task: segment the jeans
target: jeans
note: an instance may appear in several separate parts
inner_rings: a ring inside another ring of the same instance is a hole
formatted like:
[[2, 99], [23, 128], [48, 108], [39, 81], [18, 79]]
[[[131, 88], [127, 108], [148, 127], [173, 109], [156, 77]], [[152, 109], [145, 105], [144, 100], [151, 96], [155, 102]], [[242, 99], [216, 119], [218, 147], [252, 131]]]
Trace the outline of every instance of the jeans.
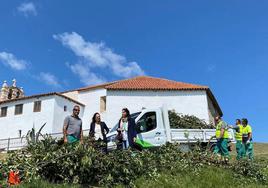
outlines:
[[123, 149], [128, 149], [129, 145], [128, 140], [123, 140], [123, 144], [122, 142], [123, 146]]

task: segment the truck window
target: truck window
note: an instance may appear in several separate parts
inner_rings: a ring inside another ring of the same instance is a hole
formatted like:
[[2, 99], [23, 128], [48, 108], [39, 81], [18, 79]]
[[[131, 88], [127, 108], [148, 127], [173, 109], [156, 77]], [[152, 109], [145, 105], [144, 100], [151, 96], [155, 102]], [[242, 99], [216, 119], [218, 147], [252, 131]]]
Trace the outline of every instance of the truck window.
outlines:
[[138, 121], [136, 124], [136, 129], [137, 133], [141, 133], [148, 132], [156, 128], [157, 126], [156, 116], [156, 112], [148, 112], [142, 116]]

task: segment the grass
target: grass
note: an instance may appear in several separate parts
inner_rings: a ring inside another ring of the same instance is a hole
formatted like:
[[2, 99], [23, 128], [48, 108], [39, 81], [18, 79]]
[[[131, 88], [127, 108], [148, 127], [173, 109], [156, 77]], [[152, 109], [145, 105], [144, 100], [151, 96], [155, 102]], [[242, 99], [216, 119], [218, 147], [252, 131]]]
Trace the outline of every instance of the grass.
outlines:
[[[256, 183], [252, 183], [244, 185], [232, 176], [234, 176], [233, 172], [229, 170], [212, 167], [207, 167], [202, 170], [202, 171], [200, 175], [195, 175], [191, 173], [178, 174], [174, 175], [170, 174], [168, 171], [164, 173], [162, 173], [160, 177], [159, 177], [155, 180], [147, 180], [143, 178], [138, 179], [135, 183], [138, 187], [154, 188], [158, 187], [169, 188], [185, 188], [183, 187], [192, 188], [216, 188], [214, 187], [223, 188], [229, 187], [244, 188], [253, 188], [258, 187], [263, 188], [268, 186], [268, 185], [263, 185]], [[243, 181], [242, 178], [241, 181]]]
[[[198, 175], [196, 175], [191, 172], [174, 174], [170, 174], [168, 170], [162, 173], [158, 178], [154, 179], [148, 179], [141, 177], [135, 181], [135, 185], [138, 187], [155, 188], [159, 187], [176, 188], [184, 187], [193, 188], [212, 188], [216, 187], [221, 188], [229, 187], [244, 188], [253, 188], [257, 187], [261, 188], [268, 187], [268, 185], [263, 185], [256, 183], [249, 183], [245, 185], [242, 185], [243, 179], [234, 178], [235, 173], [230, 170], [208, 166], [203, 168], [202, 172]], [[254, 143], [254, 154], [256, 160], [264, 165], [268, 166], [268, 144], [262, 143]], [[43, 181], [37, 181], [30, 184], [21, 184], [18, 188], [46, 188], [50, 187], [57, 188], [78, 188], [81, 186], [75, 185], [53, 184]], [[234, 146], [231, 155], [235, 158], [236, 153], [235, 148]], [[6, 154], [0, 154], [0, 158], [1, 160], [5, 158]], [[266, 170], [267, 176], [268, 174], [268, 170]], [[117, 186], [120, 187], [125, 187], [123, 186]]]
[[[148, 180], [142, 177], [135, 182], [138, 187], [155, 188], [159, 187], [168, 188], [185, 188], [183, 187], [192, 188], [215, 188], [213, 187], [222, 188], [230, 187], [243, 188], [267, 188], [268, 185], [262, 185], [258, 183], [249, 183], [244, 186], [240, 180], [240, 182], [234, 178], [235, 173], [229, 170], [213, 167], [207, 167], [202, 170], [201, 175], [195, 175], [190, 173], [180, 174], [171, 174], [167, 171], [162, 173], [157, 179], [153, 180]], [[256, 160], [266, 166], [268, 165], [268, 143], [254, 143], [254, 156]], [[235, 159], [236, 153], [234, 145], [231, 154], [234, 161]], [[268, 168], [265, 172], [268, 177]]]
[[80, 188], [81, 186], [76, 185], [60, 184], [53, 184], [43, 181], [38, 181], [30, 183], [26, 184], [23, 184], [17, 187], [20, 188], [47, 188], [51, 187], [56, 188]]

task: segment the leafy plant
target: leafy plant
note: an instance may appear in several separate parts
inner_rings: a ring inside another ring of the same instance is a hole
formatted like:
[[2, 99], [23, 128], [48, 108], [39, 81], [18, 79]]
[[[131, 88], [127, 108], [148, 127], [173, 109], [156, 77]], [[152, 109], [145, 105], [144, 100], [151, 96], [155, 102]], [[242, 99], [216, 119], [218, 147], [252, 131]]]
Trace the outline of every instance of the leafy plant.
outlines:
[[226, 164], [214, 158], [212, 154], [208, 151], [203, 151], [197, 146], [190, 152], [180, 152], [178, 144], [167, 144], [158, 148], [154, 148], [149, 150], [139, 151], [126, 150], [124, 151], [118, 150], [105, 154], [100, 148], [99, 143], [93, 143], [88, 140], [83, 144], [63, 144], [62, 141], [57, 141], [46, 135], [44, 139], [37, 142], [32, 142], [24, 149], [10, 153], [6, 160], [0, 163], [0, 174], [7, 173], [12, 169], [19, 170], [23, 182], [34, 182], [43, 180], [55, 183], [66, 183], [96, 186], [102, 186], [111, 187], [118, 184], [122, 184], [127, 186], [134, 187], [134, 181], [140, 177], [152, 179], [156, 179], [160, 176], [161, 172], [168, 170], [170, 174], [174, 174], [190, 172], [195, 175], [200, 175], [203, 168], [209, 166], [232, 170], [237, 176], [238, 180], [245, 176], [250, 181], [258, 181], [262, 183], [267, 183], [266, 177], [262, 171], [262, 167], [253, 162], [243, 161], [242, 164]]
[[173, 128], [177, 128], [194, 129], [199, 129], [203, 128], [204, 129], [213, 128], [213, 125], [211, 124], [206, 123], [206, 121], [202, 120], [197, 117], [193, 115], [186, 115], [180, 114], [176, 112], [173, 110], [172, 110], [168, 112], [169, 114], [170, 127]]

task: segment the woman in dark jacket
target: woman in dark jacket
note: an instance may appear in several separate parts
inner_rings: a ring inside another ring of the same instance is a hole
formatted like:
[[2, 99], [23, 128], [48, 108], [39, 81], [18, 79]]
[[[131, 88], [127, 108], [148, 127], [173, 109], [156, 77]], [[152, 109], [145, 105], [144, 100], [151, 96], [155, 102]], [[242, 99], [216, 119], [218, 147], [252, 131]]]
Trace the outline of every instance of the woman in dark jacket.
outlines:
[[107, 140], [106, 136], [109, 132], [109, 129], [105, 123], [101, 121], [101, 118], [99, 113], [95, 113], [92, 118], [92, 121], [90, 127], [89, 137], [94, 140], [99, 142], [100, 143], [105, 145], [105, 151], [107, 151]]
[[118, 136], [122, 139], [122, 143], [123, 149], [127, 149], [129, 147], [134, 148], [135, 144], [136, 136], [137, 134], [136, 129], [136, 125], [135, 120], [131, 118], [129, 110], [127, 108], [123, 108], [122, 111], [122, 116], [119, 121], [118, 126], [118, 130], [117, 128], [118, 134], [122, 136]]

